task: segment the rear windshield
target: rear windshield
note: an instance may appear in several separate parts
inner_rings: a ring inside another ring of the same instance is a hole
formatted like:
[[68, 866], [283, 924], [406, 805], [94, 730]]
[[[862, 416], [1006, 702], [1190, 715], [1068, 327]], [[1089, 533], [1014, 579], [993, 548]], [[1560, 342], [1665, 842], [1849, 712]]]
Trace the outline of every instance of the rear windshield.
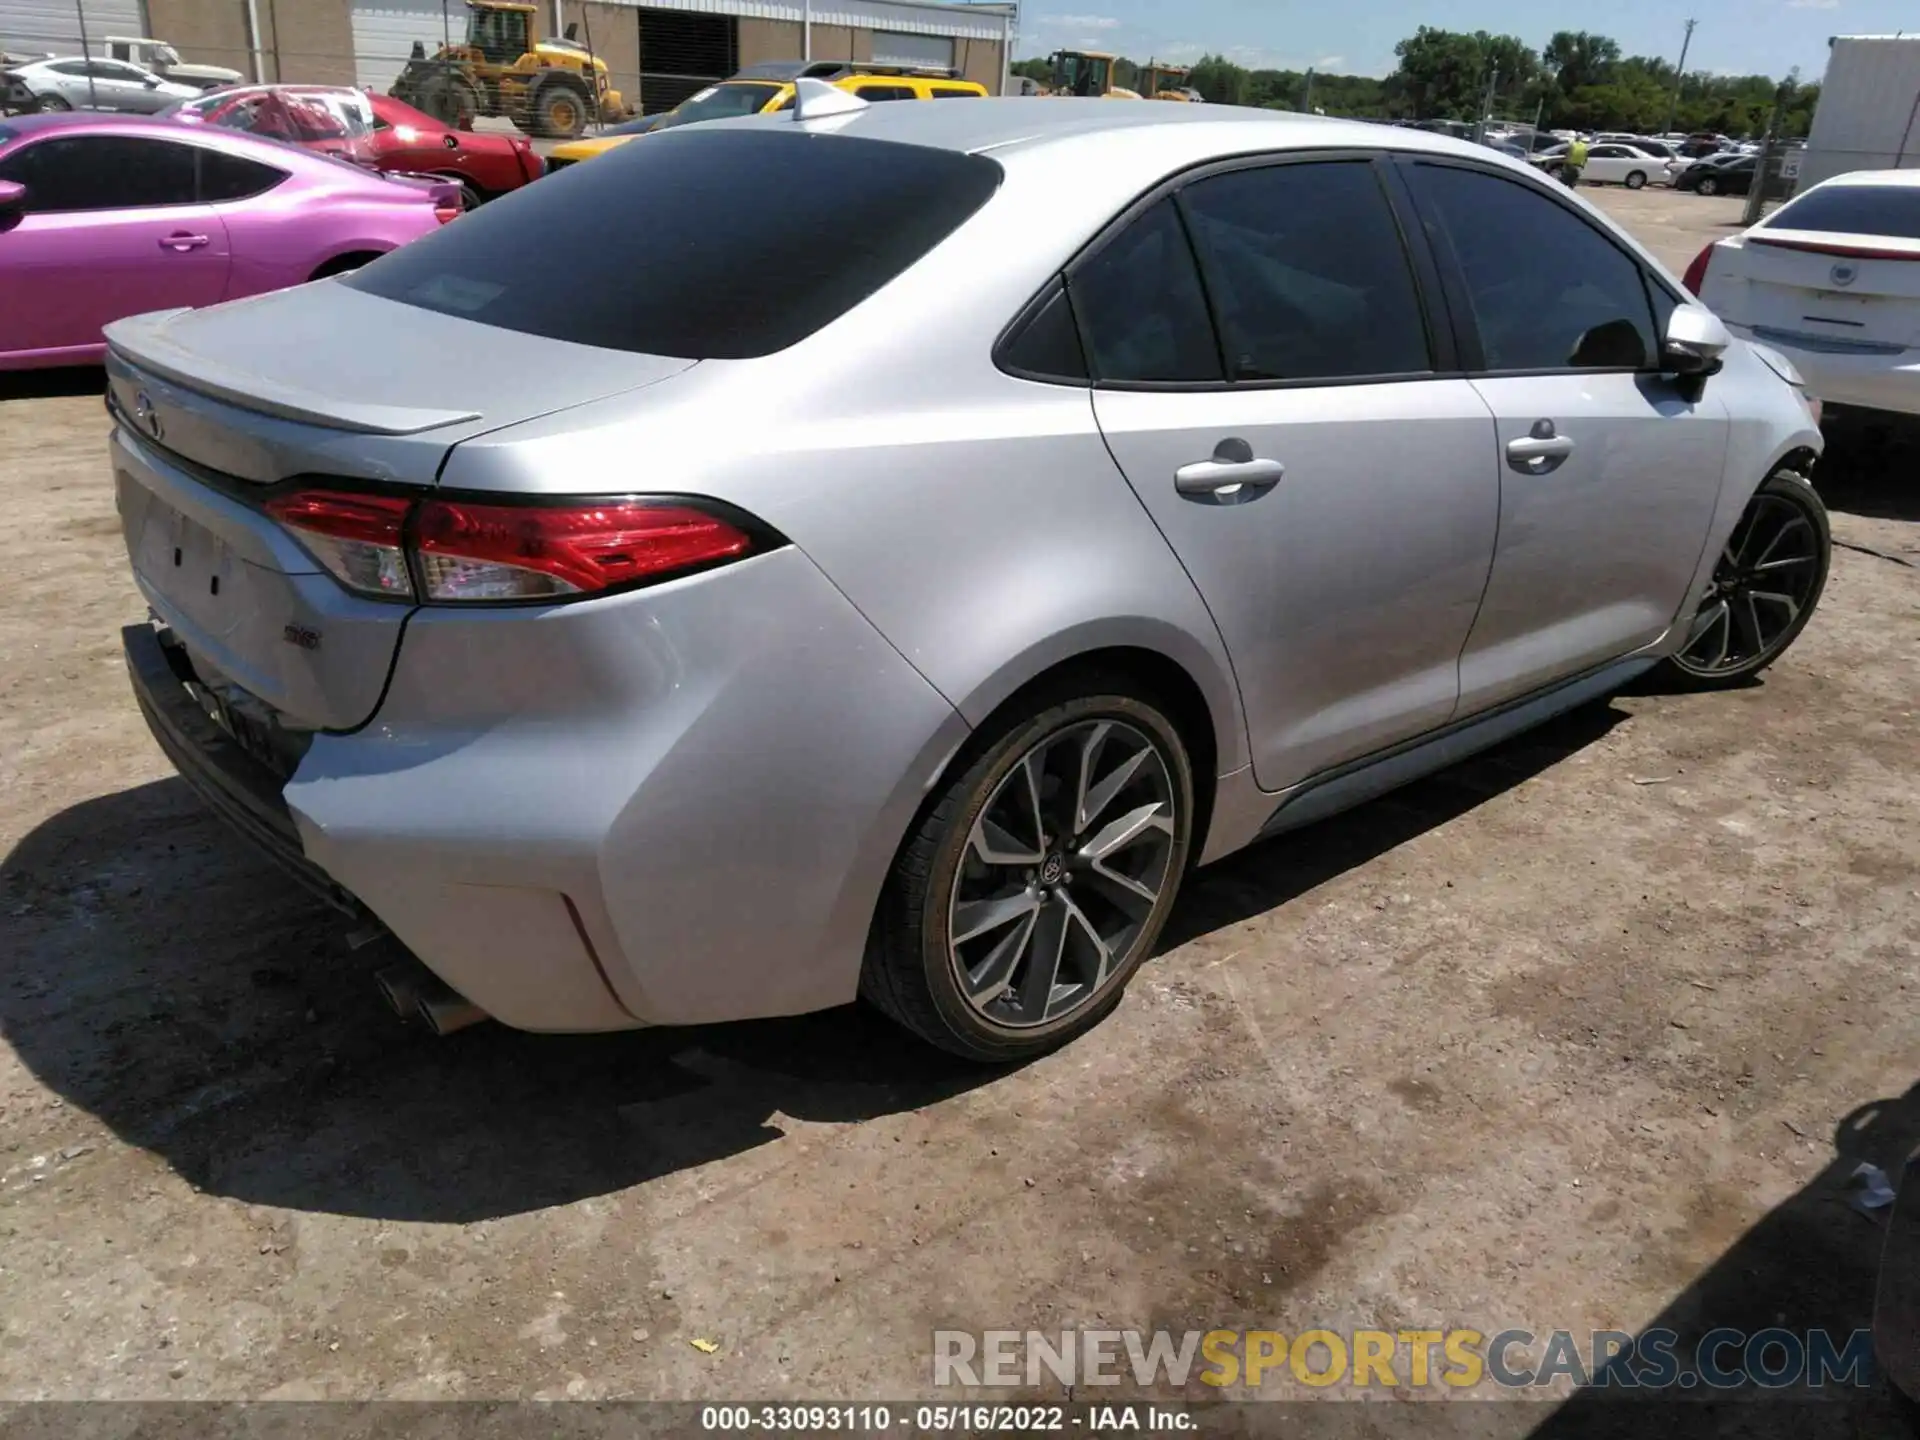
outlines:
[[1767, 222], [1767, 227], [1835, 233], [1848, 233], [1920, 240], [1920, 186], [1842, 185], [1815, 188], [1775, 213]]
[[752, 358], [787, 348], [834, 320], [915, 263], [986, 203], [1003, 174], [991, 159], [939, 149], [849, 137], [729, 126], [665, 134], [618, 147], [589, 164], [565, 168], [363, 268], [343, 282], [368, 294], [518, 332], [605, 348], [694, 359]]

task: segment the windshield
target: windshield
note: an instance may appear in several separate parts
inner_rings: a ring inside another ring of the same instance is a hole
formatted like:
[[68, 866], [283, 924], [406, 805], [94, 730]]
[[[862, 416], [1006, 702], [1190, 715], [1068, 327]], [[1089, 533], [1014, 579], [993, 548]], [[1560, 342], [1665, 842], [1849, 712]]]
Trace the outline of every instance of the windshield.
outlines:
[[303, 92], [265, 90], [241, 95], [217, 93], [203, 99], [184, 103], [178, 113], [209, 123], [271, 139], [300, 143], [362, 140], [374, 129], [371, 107], [363, 95], [351, 90]]
[[1764, 228], [1869, 235], [1920, 240], [1920, 187], [1855, 184], [1817, 187], [1776, 212], [1766, 220]]
[[1083, 55], [1063, 55], [1056, 68], [1056, 86], [1075, 96], [1102, 96], [1109, 89], [1110, 61]]
[[729, 83], [711, 87], [700, 92], [660, 118], [653, 129], [663, 129], [700, 122], [758, 114], [783, 87], [769, 83]]
[[[784, 349], [829, 323], [916, 263], [989, 200], [1003, 173], [992, 159], [929, 147], [760, 127], [712, 127], [617, 147], [592, 164], [562, 169], [516, 195], [512, 204], [489, 205], [368, 265], [341, 283], [390, 300], [519, 332], [591, 346], [688, 359], [752, 358]], [[595, 225], [573, 223], [591, 209]]]

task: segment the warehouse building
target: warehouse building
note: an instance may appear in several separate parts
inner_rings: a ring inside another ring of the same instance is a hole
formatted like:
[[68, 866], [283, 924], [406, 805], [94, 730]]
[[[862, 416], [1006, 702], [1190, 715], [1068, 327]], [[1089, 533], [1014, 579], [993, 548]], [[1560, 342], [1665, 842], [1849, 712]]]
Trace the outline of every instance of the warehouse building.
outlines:
[[[623, 0], [536, 0], [543, 25], [562, 35], [568, 26], [608, 65], [615, 86], [648, 113], [664, 110], [745, 65], [782, 59], [847, 59], [855, 62], [942, 68], [1001, 93], [1017, 35], [1017, 4], [950, 4], [921, 0], [661, 0], [645, 5]], [[381, 91], [390, 86], [417, 41], [429, 52], [467, 32], [466, 0], [0, 0], [0, 48], [12, 53], [78, 54], [109, 36], [152, 36], [173, 43], [187, 61], [222, 65], [268, 80], [356, 84]]]

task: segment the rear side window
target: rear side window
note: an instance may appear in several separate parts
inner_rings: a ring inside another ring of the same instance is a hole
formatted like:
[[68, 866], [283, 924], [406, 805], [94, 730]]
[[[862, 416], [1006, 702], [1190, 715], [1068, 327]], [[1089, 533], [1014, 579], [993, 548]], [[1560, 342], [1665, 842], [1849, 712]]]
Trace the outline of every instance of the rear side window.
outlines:
[[1431, 369], [1427, 339], [1414, 279], [1396, 221], [1370, 161], [1291, 164], [1240, 170], [1197, 181], [1180, 193], [1218, 322], [1230, 381], [1364, 377], [1422, 373]]
[[914, 89], [910, 86], [884, 84], [880, 85], [862, 85], [856, 90], [859, 97], [869, 102], [900, 100], [914, 100], [918, 98]]
[[1869, 235], [1920, 240], [1920, 186], [1853, 185], [1823, 186], [1814, 189], [1774, 213], [1764, 223], [1764, 228]]
[[1220, 359], [1192, 251], [1172, 199], [1158, 201], [1071, 273], [1069, 285], [1072, 307], [1079, 320], [1095, 379], [1118, 383], [1220, 381]]
[[342, 282], [372, 295], [510, 330], [598, 347], [695, 359], [750, 358], [784, 350], [840, 316], [920, 260], [990, 199], [1003, 173], [991, 158], [907, 144], [756, 128], [676, 131], [619, 147], [586, 166], [573, 166], [380, 259]]
[[931, 98], [937, 99], [948, 98], [983, 98], [980, 92], [972, 89], [952, 88], [936, 86], [930, 89]]
[[29, 207], [34, 212], [75, 212], [194, 204], [196, 196], [195, 147], [157, 139], [122, 136], [70, 136], [44, 139], [17, 150], [0, 163], [0, 177], [27, 186]]
[[212, 149], [200, 148], [198, 152], [200, 169], [199, 197], [205, 203], [223, 203], [239, 201], [265, 192], [287, 178], [286, 173], [272, 166]]
[[1585, 220], [1531, 187], [1475, 170], [1418, 163], [1408, 175], [1440, 249], [1450, 251], [1464, 282], [1487, 370], [1636, 369], [1651, 365], [1659, 349], [1646, 285], [1639, 265]]

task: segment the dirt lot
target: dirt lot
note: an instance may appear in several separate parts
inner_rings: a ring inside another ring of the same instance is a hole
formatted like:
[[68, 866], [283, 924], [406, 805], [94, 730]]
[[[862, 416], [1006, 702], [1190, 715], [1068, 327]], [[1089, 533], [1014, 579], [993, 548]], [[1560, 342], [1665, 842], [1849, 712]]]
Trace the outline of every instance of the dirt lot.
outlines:
[[[1110, 1024], [1066, 1052], [1012, 1073], [953, 1068], [859, 1011], [709, 1030], [561, 1040], [484, 1027], [439, 1043], [395, 1025], [367, 980], [379, 947], [363, 950], [201, 809], [143, 732], [117, 658], [117, 627], [141, 615], [116, 539], [97, 376], [41, 377], [0, 390], [0, 494], [13, 534], [0, 646], [0, 1397], [899, 1397], [927, 1393], [934, 1327], [1169, 1326], [1587, 1328], [1864, 1325], [1878, 1230], [1838, 1198], [1856, 1154], [1890, 1156], [1920, 1128], [1920, 464], [1854, 440], [1821, 474], [1842, 543], [1819, 618], [1764, 684], [1717, 698], [1644, 693], [1590, 708], [1436, 779], [1197, 876], [1164, 946]], [[1600, 196], [1678, 268], [1738, 203], [1612, 191]], [[1851, 1420], [1873, 1430], [1883, 1401], [1866, 1397]]]

